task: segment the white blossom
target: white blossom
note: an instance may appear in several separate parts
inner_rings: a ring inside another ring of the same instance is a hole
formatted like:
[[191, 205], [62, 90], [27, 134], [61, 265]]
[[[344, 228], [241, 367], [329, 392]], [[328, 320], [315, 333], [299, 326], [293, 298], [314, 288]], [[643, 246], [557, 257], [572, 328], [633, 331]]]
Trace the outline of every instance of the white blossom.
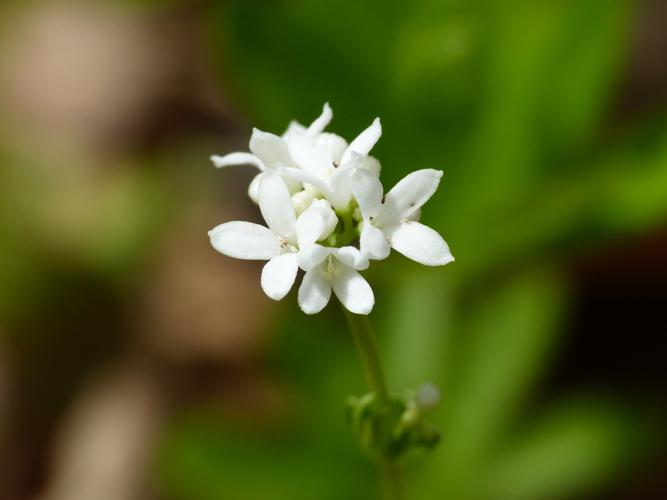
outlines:
[[339, 248], [327, 248], [327, 254], [323, 260], [306, 271], [298, 295], [298, 302], [301, 309], [307, 314], [314, 314], [320, 312], [329, 302], [332, 290], [344, 306], [353, 313], [360, 314], [369, 314], [374, 306], [374, 294], [369, 284], [358, 271], [366, 269], [369, 264], [368, 260], [357, 248], [350, 246]]
[[288, 152], [298, 166], [285, 166], [284, 171], [286, 175], [296, 181], [309, 184], [317, 188], [332, 204], [335, 209], [346, 209], [349, 205], [352, 198], [352, 193], [349, 180], [349, 175], [353, 168], [362, 168], [379, 176], [380, 163], [368, 154], [380, 138], [382, 130], [379, 118], [376, 118], [369, 127], [359, 134], [349, 145], [341, 138], [333, 134], [320, 134], [316, 136], [311, 136], [297, 132], [290, 136], [288, 143]]
[[374, 304], [374, 297], [370, 284], [356, 271], [366, 269], [369, 264], [368, 259], [357, 248], [350, 246], [338, 248], [324, 246], [315, 242], [330, 235], [338, 221], [328, 201], [316, 200], [297, 220], [297, 231], [303, 235], [300, 252], [297, 257], [298, 264], [306, 272], [298, 294], [298, 302], [301, 309], [308, 314], [314, 314], [321, 311], [329, 302], [332, 290], [347, 309], [358, 314], [369, 314]]
[[[316, 138], [321, 134], [333, 117], [333, 113], [328, 103], [325, 103], [321, 114], [308, 128], [304, 127], [296, 122], [292, 122], [285, 133], [280, 136], [254, 128], [251, 137], [249, 144], [250, 153], [244, 152], [235, 152], [222, 156], [214, 155], [210, 158], [216, 167], [220, 168], [238, 165], [252, 165], [259, 169], [260, 173], [253, 178], [248, 189], [248, 193], [251, 199], [256, 203], [258, 202], [258, 187], [264, 171], [271, 170], [281, 171], [282, 167], [297, 167], [298, 165], [290, 155], [288, 145], [290, 139], [295, 133], [300, 137]], [[284, 179], [290, 191], [295, 192], [300, 187], [298, 182], [289, 177], [285, 176]]]
[[374, 306], [374, 294], [369, 284], [359, 272], [369, 267], [369, 259], [378, 260], [389, 256], [391, 248], [420, 263], [432, 266], [446, 264], [454, 260], [446, 243], [436, 231], [418, 222], [422, 207], [437, 189], [443, 172], [428, 169], [410, 173], [385, 195], [379, 178], [380, 162], [368, 154], [382, 135], [381, 123], [377, 118], [350, 143], [338, 135], [323, 131], [332, 119], [332, 110], [326, 103], [321, 114], [308, 128], [293, 121], [281, 137], [254, 129], [250, 142], [250, 153], [237, 152], [211, 158], [217, 167], [245, 164], [255, 165], [261, 172], [251, 182], [249, 194], [258, 204], [267, 226], [238, 221], [221, 224], [209, 232], [213, 247], [225, 255], [243, 259], [268, 260], [262, 271], [261, 286], [269, 297], [279, 301], [291, 290], [300, 267], [305, 273], [298, 294], [298, 304], [306, 314], [315, 314], [327, 306], [333, 292], [347, 309], [356, 314], [369, 314]]
[[261, 285], [267, 296], [275, 300], [281, 300], [292, 287], [297, 274], [299, 258], [307, 259], [309, 255], [301, 255], [300, 247], [310, 249], [315, 242], [331, 232], [337, 221], [330, 219], [329, 213], [321, 205], [315, 205], [297, 218], [293, 209], [287, 187], [281, 177], [275, 172], [265, 171], [259, 185], [259, 206], [264, 219], [268, 227], [248, 222], [237, 221], [221, 224], [209, 232], [211, 243], [214, 248], [225, 255], [241, 259], [256, 260], [269, 260], [262, 270]]
[[390, 254], [390, 247], [409, 258], [425, 265], [433, 266], [446, 264], [455, 260], [444, 240], [436, 231], [414, 220], [422, 206], [435, 193], [443, 172], [431, 169], [418, 170], [409, 174], [400, 181], [384, 196], [382, 186], [378, 178], [364, 169], [356, 168], [350, 175], [353, 192], [362, 212], [363, 220], [360, 236], [360, 250], [371, 259], [384, 259]]

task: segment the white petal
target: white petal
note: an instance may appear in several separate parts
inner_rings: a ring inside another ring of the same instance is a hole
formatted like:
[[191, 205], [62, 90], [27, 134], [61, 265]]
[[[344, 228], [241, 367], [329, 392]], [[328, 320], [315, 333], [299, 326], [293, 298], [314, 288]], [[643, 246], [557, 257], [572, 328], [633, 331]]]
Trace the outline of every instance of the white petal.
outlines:
[[267, 296], [274, 300], [280, 300], [285, 297], [292, 287], [294, 283], [298, 269], [295, 253], [287, 253], [272, 258], [264, 265], [261, 276], [261, 286]]
[[280, 241], [277, 235], [267, 228], [257, 224], [240, 221], [234, 221], [218, 225], [208, 233], [213, 247], [218, 251], [228, 256], [241, 259], [256, 260], [268, 260], [278, 254], [280, 249]]
[[277, 234], [291, 240], [295, 237], [295, 225], [296, 219], [289, 192], [287, 187], [281, 176], [274, 172], [268, 170], [263, 173], [262, 178], [259, 184], [259, 204], [261, 212], [269, 228]]
[[352, 196], [352, 192], [350, 180], [350, 169], [348, 168], [338, 167], [340, 168], [335, 169], [329, 180], [329, 193], [327, 193], [327, 197], [335, 208], [343, 211], [349, 207]]
[[306, 132], [309, 136], [313, 137], [323, 132], [323, 131], [333, 118], [333, 113], [331, 108], [328, 103], [325, 103], [321, 114], [308, 128]]
[[[252, 179], [248, 189], [248, 194], [252, 201], [258, 204], [259, 202], [259, 185], [262, 179], [263, 173], [260, 173]], [[285, 174], [283, 168], [279, 166], [275, 171], [279, 173], [286, 185], [290, 193], [295, 193], [301, 189], [301, 183], [292, 179]]]
[[382, 133], [382, 129], [380, 119], [376, 118], [369, 127], [359, 134], [350, 144], [341, 158], [341, 163], [347, 162], [350, 158], [352, 151], [362, 155], [368, 154], [379, 139]]
[[308, 171], [299, 168], [291, 167], [281, 168], [281, 172], [286, 176], [293, 180], [293, 181], [303, 183], [306, 190], [312, 190], [312, 186], [316, 188], [316, 190], [324, 194], [330, 193], [330, 189], [327, 183], [323, 179]]
[[302, 213], [309, 208], [315, 198], [313, 193], [305, 190], [301, 190], [292, 195], [292, 204], [296, 214], [298, 216]]
[[320, 239], [328, 237], [335, 228], [338, 222], [338, 218], [332, 207], [331, 203], [327, 200], [323, 199], [315, 199], [312, 203], [311, 207], [321, 210], [326, 223], [324, 230]]
[[332, 160], [340, 163], [341, 158], [348, 146], [347, 140], [333, 133], [320, 133], [315, 140], [317, 146], [322, 147], [327, 150]]
[[350, 246], [331, 249], [331, 253], [344, 265], [353, 269], [360, 270], [368, 268], [369, 264], [368, 258], [361, 251], [354, 247]]
[[285, 167], [279, 164], [274, 170], [279, 173], [286, 185], [291, 195], [299, 191], [303, 188], [301, 181], [294, 180], [291, 176], [286, 173], [286, 168], [293, 168], [291, 167]]
[[409, 220], [418, 222], [420, 220], [422, 212], [421, 208], [417, 208], [414, 212], [406, 217]]
[[390, 248], [389, 243], [383, 232], [378, 228], [368, 222], [364, 222], [361, 230], [360, 239], [360, 250], [371, 259], [380, 260], [387, 258], [390, 253]]
[[386, 194], [384, 203], [380, 214], [378, 214], [378, 223], [385, 224], [390, 224], [409, 217], [427, 201], [435, 192], [443, 175], [442, 171], [430, 169], [424, 169], [410, 173], [400, 181]]
[[350, 175], [350, 182], [352, 191], [361, 209], [363, 217], [367, 219], [372, 217], [376, 217], [380, 210], [382, 201], [383, 191], [382, 185], [378, 177], [366, 169], [360, 168], [354, 168]]
[[319, 267], [305, 273], [304, 277], [298, 293], [298, 303], [303, 312], [307, 314], [315, 314], [321, 311], [329, 302], [331, 294], [331, 284], [323, 275]]
[[409, 258], [425, 265], [431, 266], [444, 265], [454, 260], [446, 242], [435, 230], [418, 222], [410, 221], [405, 221], [382, 229], [388, 239], [392, 248]]
[[318, 244], [312, 244], [300, 248], [300, 250], [297, 255], [297, 262], [300, 268], [305, 271], [309, 271], [320, 265], [330, 255], [331, 249]]
[[297, 240], [300, 247], [312, 244], [323, 238], [324, 231], [327, 226], [327, 217], [323, 210], [312, 205], [297, 218], [296, 229]]
[[223, 156], [214, 155], [210, 157], [211, 160], [217, 168], [240, 165], [252, 165], [262, 170], [266, 169], [265, 165], [260, 158], [252, 154], [243, 152], [234, 152]]
[[289, 123], [288, 127], [281, 137], [284, 139], [289, 140], [290, 137], [296, 134], [304, 134], [307, 129], [301, 124], [297, 120], [293, 120]]
[[274, 134], [262, 131], [258, 129], [254, 128], [250, 139], [249, 148], [252, 153], [263, 161], [266, 166], [270, 168], [274, 168], [278, 165], [292, 166], [293, 162], [289, 154], [286, 142], [280, 137]]
[[263, 174], [261, 173], [253, 178], [248, 188], [248, 194], [251, 200], [256, 204], [258, 204], [259, 196], [259, 186]]
[[317, 187], [314, 185], [307, 182], [303, 182], [305, 183], [302, 183], [303, 189], [305, 191], [311, 193], [314, 197], [319, 198], [323, 195], [322, 191]]
[[333, 168], [333, 161], [328, 152], [325, 148], [317, 146], [312, 138], [304, 135], [294, 135], [288, 142], [288, 148], [291, 157], [298, 166], [305, 170], [322, 179], [326, 179], [327, 176]]
[[378, 159], [372, 156], [366, 155], [361, 155], [357, 153], [352, 153], [350, 159], [345, 165], [350, 165], [351, 169], [353, 167], [364, 169], [375, 175], [377, 177], [379, 177], [381, 169], [381, 165]]
[[368, 282], [356, 271], [347, 267], [334, 278], [332, 283], [333, 291], [344, 306], [353, 313], [360, 314], [369, 314], [373, 308], [374, 302], [374, 294]]
[[314, 243], [329, 236], [337, 224], [337, 217], [328, 202], [321, 200], [316, 200], [311, 203], [310, 207], [301, 214], [297, 220], [296, 225], [296, 233], [299, 246], [303, 247]]

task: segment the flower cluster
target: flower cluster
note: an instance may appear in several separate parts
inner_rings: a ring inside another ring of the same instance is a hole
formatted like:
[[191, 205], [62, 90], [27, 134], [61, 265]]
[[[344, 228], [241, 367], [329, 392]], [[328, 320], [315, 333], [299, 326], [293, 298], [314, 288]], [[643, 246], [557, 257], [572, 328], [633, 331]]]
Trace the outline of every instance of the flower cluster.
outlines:
[[381, 123], [377, 118], [350, 143], [336, 134], [323, 132], [334, 114], [326, 103], [321, 114], [308, 128], [294, 121], [281, 137], [254, 128], [249, 145], [251, 153], [237, 152], [211, 158], [216, 167], [250, 164], [260, 170], [249, 185], [248, 195], [259, 207], [267, 226], [238, 221], [221, 224], [208, 232], [214, 248], [225, 255], [241, 259], [268, 260], [262, 271], [261, 286], [270, 299], [279, 300], [286, 296], [294, 284], [299, 268], [306, 272], [298, 292], [298, 305], [307, 314], [319, 313], [329, 302], [332, 291], [347, 309], [356, 314], [368, 314], [374, 306], [373, 290], [359, 272], [369, 267], [369, 261], [387, 258], [392, 248], [409, 258], [429, 266], [444, 265], [454, 260], [446, 243], [436, 231], [418, 222], [422, 205], [436, 192], [443, 172], [430, 169], [418, 170], [406, 176], [385, 194], [379, 178], [380, 162], [368, 154], [381, 136]]

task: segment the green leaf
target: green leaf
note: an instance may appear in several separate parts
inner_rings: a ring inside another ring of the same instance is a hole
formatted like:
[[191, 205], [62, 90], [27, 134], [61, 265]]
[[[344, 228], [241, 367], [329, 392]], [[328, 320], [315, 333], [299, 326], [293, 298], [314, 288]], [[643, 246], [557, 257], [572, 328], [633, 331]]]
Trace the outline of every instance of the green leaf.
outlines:
[[640, 127], [602, 157], [583, 164], [566, 175], [555, 176], [553, 181], [523, 198], [514, 200], [514, 206], [503, 214], [497, 214], [498, 222], [485, 227], [483, 234], [484, 242], [469, 240], [459, 241], [460, 252], [466, 258], [457, 260], [457, 271], [463, 274], [468, 281], [493, 269], [528, 261], [539, 255], [556, 251], [560, 252], [599, 241], [649, 230], [667, 222], [667, 122], [660, 120]]
[[546, 416], [528, 428], [523, 427], [524, 435], [499, 454], [487, 477], [488, 498], [500, 500], [537, 500], [569, 497], [585, 492], [602, 483], [637, 458], [637, 451], [646, 441], [646, 429], [640, 419], [627, 417], [627, 409], [602, 405], [583, 400], [569, 403], [558, 408], [550, 408]]
[[563, 286], [553, 273], [532, 271], [516, 277], [507, 283], [490, 286], [486, 293], [471, 305], [467, 314], [470, 319], [457, 333], [459, 342], [452, 356], [456, 362], [449, 390], [443, 393], [444, 416], [442, 445], [429, 469], [444, 491], [462, 498], [476, 490], [479, 483], [476, 478], [477, 472], [517, 415], [521, 404], [543, 370], [553, 345], [563, 304], [564, 291]]
[[400, 280], [401, 285], [395, 292], [384, 299], [389, 302], [386, 307], [381, 307], [384, 328], [380, 328], [390, 386], [399, 391], [415, 388], [424, 382], [433, 381], [443, 389], [447, 379], [446, 373], [451, 353], [451, 344], [456, 331], [455, 317], [456, 311], [451, 289], [443, 279], [447, 279], [450, 273], [444, 270], [440, 272], [418, 272], [405, 276], [392, 276], [394, 280]]

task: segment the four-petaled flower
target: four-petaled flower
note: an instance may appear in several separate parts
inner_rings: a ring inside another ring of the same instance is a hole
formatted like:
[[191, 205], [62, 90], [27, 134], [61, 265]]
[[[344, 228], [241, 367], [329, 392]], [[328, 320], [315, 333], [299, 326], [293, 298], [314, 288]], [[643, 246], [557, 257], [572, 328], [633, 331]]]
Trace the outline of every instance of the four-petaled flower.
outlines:
[[298, 304], [306, 314], [314, 314], [320, 312], [329, 302], [332, 290], [344, 306], [353, 313], [360, 314], [369, 314], [374, 304], [374, 294], [368, 282], [357, 271], [366, 269], [369, 265], [368, 258], [352, 245], [339, 248], [327, 248], [323, 259], [318, 263], [314, 262], [310, 265], [302, 267], [306, 272], [298, 294]]
[[[306, 262], [312, 257], [312, 250], [308, 252], [316, 241], [333, 230], [337, 221], [328, 219], [318, 205], [312, 205], [297, 218], [291, 204], [289, 192], [283, 180], [274, 172], [266, 171], [258, 186], [260, 210], [268, 227], [248, 222], [238, 221], [224, 223], [209, 231], [212, 246], [221, 253], [235, 258], [251, 260], [268, 260], [262, 270], [261, 285], [265, 293], [274, 300], [280, 300], [290, 291], [296, 278], [299, 259]], [[301, 252], [299, 248], [305, 248], [307, 252]]]
[[[238, 165], [252, 165], [259, 169], [260, 173], [255, 176], [249, 186], [248, 191], [249, 197], [258, 204], [258, 188], [263, 172], [270, 170], [282, 171], [282, 167], [295, 167], [299, 165], [290, 157], [288, 145], [291, 137], [295, 136], [313, 138], [317, 138], [321, 135], [327, 136], [332, 134], [321, 134], [332, 119], [333, 114], [329, 104], [325, 103], [321, 115], [307, 128], [295, 121], [291, 123], [283, 135], [279, 136], [253, 128], [249, 146], [251, 153], [241, 152], [235, 152], [222, 156], [214, 155], [210, 158], [216, 167], [220, 168]], [[299, 190], [299, 183], [288, 177], [283, 177], [291, 193]]]
[[352, 188], [363, 217], [360, 238], [360, 250], [371, 259], [384, 259], [390, 254], [390, 247], [409, 258], [422, 264], [431, 266], [444, 265], [454, 260], [446, 242], [436, 231], [418, 222], [422, 205], [435, 193], [443, 172], [431, 169], [418, 170], [409, 174], [396, 184], [387, 194], [383, 196], [383, 188], [378, 178], [364, 169], [356, 168], [351, 174]]
[[298, 163], [298, 167], [286, 166], [282, 169], [287, 177], [295, 181], [305, 183], [315, 187], [329, 200], [334, 208], [338, 210], [344, 210], [349, 206], [352, 196], [349, 175], [353, 168], [363, 168], [378, 176], [380, 169], [380, 164], [376, 159], [367, 155], [379, 139], [382, 131], [380, 121], [377, 117], [368, 128], [363, 131], [348, 145], [344, 139], [334, 134], [321, 134], [316, 137], [305, 134], [293, 134], [288, 142], [288, 150], [291, 157]]
[[[247, 222], [229, 222], [218, 226], [208, 233], [213, 247], [225, 255], [242, 259], [269, 260], [262, 270], [261, 285], [267, 295], [276, 300], [282, 299], [292, 288], [300, 267], [305, 273], [298, 295], [299, 307], [308, 314], [318, 313], [328, 304], [332, 291], [347, 309], [356, 314], [369, 314], [374, 304], [373, 290], [359, 272], [369, 267], [369, 259], [378, 260], [389, 256], [391, 248], [420, 263], [431, 266], [448, 264], [454, 260], [446, 243], [436, 231], [418, 222], [421, 208], [437, 189], [442, 173], [431, 168], [410, 173], [385, 195], [379, 179], [380, 162], [368, 154], [380, 137], [382, 132], [379, 118], [349, 144], [341, 136], [323, 131], [332, 118], [331, 108], [325, 104], [321, 115], [307, 128], [293, 121], [284, 134], [279, 136], [254, 129], [250, 142], [250, 153], [237, 152], [211, 158], [217, 167], [244, 164], [254, 165], [261, 170], [251, 183], [248, 194], [257, 204], [268, 227]], [[358, 239], [359, 249], [352, 245]]]

